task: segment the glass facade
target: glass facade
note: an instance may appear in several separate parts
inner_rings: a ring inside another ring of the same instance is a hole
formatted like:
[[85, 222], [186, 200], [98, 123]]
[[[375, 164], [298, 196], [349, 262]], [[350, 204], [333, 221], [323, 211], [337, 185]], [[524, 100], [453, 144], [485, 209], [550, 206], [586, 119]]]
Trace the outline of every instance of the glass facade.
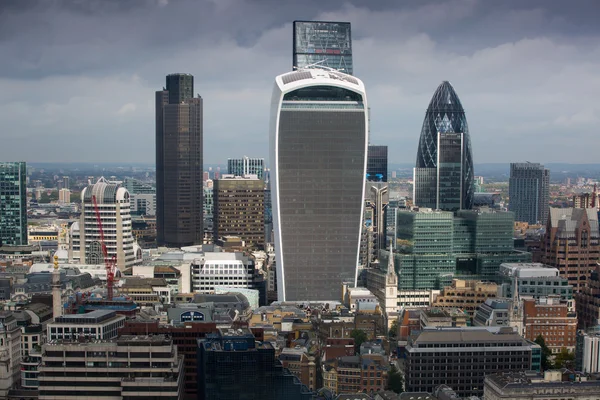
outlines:
[[202, 97], [193, 98], [193, 77], [188, 74], [173, 74], [166, 77], [167, 90], [156, 92], [156, 205], [157, 227], [157, 245], [180, 247], [203, 243], [203, 235], [203, 104]]
[[470, 139], [465, 113], [458, 96], [449, 82], [445, 81], [437, 89], [427, 109], [421, 132], [414, 175], [414, 202], [416, 206], [453, 211], [460, 209], [471, 209], [473, 204], [474, 188], [474, 178], [472, 154]]
[[27, 219], [27, 203], [26, 180], [26, 162], [0, 162], [0, 245], [28, 245]]
[[254, 158], [244, 157], [241, 159], [228, 159], [228, 173], [236, 176], [251, 175], [256, 175], [260, 179], [264, 179], [264, 158]]
[[511, 212], [482, 212], [471, 210], [458, 211], [455, 216], [452, 212], [438, 211], [409, 211], [397, 210], [397, 251], [396, 258], [399, 269], [399, 287], [403, 290], [428, 289], [438, 289], [449, 283], [452, 278], [477, 279], [493, 281], [501, 281], [498, 272], [501, 264], [507, 262], [531, 262], [531, 253], [514, 251], [512, 235], [514, 218]]
[[[366, 106], [363, 101], [362, 85], [347, 83], [340, 83], [344, 87], [319, 84], [330, 72], [314, 71], [314, 85], [286, 92], [284, 84], [275, 88], [273, 113], [278, 124], [272, 126], [271, 146], [275, 164], [272, 189], [279, 287], [279, 300], [289, 301], [338, 299], [342, 282], [355, 282], [358, 260], [366, 166], [367, 129]], [[292, 76], [301, 73], [293, 73], [281, 76], [283, 83]]]
[[388, 146], [369, 145], [368, 149], [367, 166], [367, 173], [366, 177], [368, 181], [383, 182], [387, 182], [388, 178]]
[[509, 210], [515, 212], [515, 220], [525, 222], [532, 224], [540, 223], [545, 225], [548, 219], [549, 207], [549, 188], [550, 172], [543, 165], [536, 163], [511, 163], [510, 169], [509, 190]]
[[297, 21], [294, 21], [293, 27], [293, 66], [300, 69], [312, 64], [319, 63], [318, 65], [328, 67], [339, 70], [349, 75], [353, 75], [352, 55], [351, 24], [346, 22]]

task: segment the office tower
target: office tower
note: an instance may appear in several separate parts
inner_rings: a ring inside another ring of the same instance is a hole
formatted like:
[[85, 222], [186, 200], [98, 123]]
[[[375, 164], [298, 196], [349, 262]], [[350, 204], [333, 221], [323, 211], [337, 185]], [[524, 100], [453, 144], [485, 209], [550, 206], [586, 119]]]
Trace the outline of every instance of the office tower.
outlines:
[[28, 245], [27, 226], [27, 209], [26, 186], [26, 162], [0, 162], [0, 246], [5, 245]]
[[509, 210], [515, 212], [515, 221], [526, 222], [533, 224], [540, 223], [545, 225], [548, 218], [549, 202], [549, 188], [550, 172], [543, 165], [536, 163], [511, 163], [510, 168], [509, 191]]
[[356, 283], [363, 207], [368, 139], [367, 103], [364, 85], [360, 80], [342, 73], [318, 69], [308, 69], [277, 76], [272, 99], [270, 138], [272, 201], [277, 265], [278, 297], [279, 301], [324, 300], [339, 299], [341, 282]]
[[109, 258], [116, 257], [116, 267], [121, 271], [135, 263], [135, 259], [130, 208], [130, 197], [128, 191], [118, 183], [108, 181], [101, 176], [95, 184], [86, 186], [81, 193], [81, 216], [79, 221], [74, 223], [71, 229], [74, 233], [72, 243], [72, 257], [76, 259], [83, 264], [101, 264], [105, 262], [103, 254], [99, 227], [97, 221], [96, 208], [93, 201], [93, 196], [95, 196], [97, 206], [99, 210], [104, 233], [104, 240]]
[[39, 400], [61, 399], [107, 398], [114, 399], [183, 399], [184, 371], [183, 357], [178, 354], [178, 349], [168, 335], [157, 334], [153, 335], [136, 336], [122, 335], [118, 339], [102, 340], [66, 339], [47, 343], [42, 346], [43, 362], [39, 369]]
[[427, 328], [415, 337], [409, 337], [406, 349], [405, 374], [405, 388], [407, 392], [433, 392], [435, 387], [441, 384], [447, 385], [456, 391], [461, 398], [469, 396], [481, 396], [483, 392], [484, 377], [490, 373], [508, 371], [539, 370], [541, 361], [541, 349], [538, 345], [524, 339], [508, 327], [498, 328], [471, 327], [473, 328]]
[[314, 394], [306, 386], [302, 385], [298, 378], [283, 367], [280, 361], [275, 358], [275, 350], [269, 341], [256, 342], [253, 334], [249, 329], [219, 329], [219, 333], [206, 335], [206, 338], [197, 340], [198, 400], [234, 400], [243, 398], [271, 400], [288, 399], [293, 400], [312, 399]]
[[257, 175], [258, 179], [264, 179], [264, 158], [250, 158], [246, 156], [240, 159], [228, 159], [228, 174], [236, 176], [253, 175]]
[[550, 208], [549, 217], [546, 228], [546, 232], [541, 244], [541, 255], [543, 263], [557, 268], [561, 276], [568, 279], [569, 284], [572, 284], [575, 292], [581, 292], [588, 283], [600, 259], [600, 236], [597, 210], [590, 208], [585, 209], [571, 208]]
[[203, 102], [201, 97], [193, 98], [193, 76], [188, 74], [171, 74], [166, 77], [166, 89], [156, 92], [156, 195], [157, 245], [178, 247], [203, 243], [203, 192], [202, 188], [203, 170]]
[[369, 232], [362, 238], [367, 240], [367, 246], [368, 250], [367, 263], [362, 262], [363, 265], [369, 265], [371, 261], [378, 257], [379, 251], [386, 248], [386, 213], [389, 202], [389, 191], [387, 182], [375, 182], [367, 181], [364, 195], [365, 201], [365, 215], [363, 221], [363, 231]]
[[388, 174], [387, 176], [388, 162], [388, 146], [369, 145], [368, 149], [367, 166], [367, 173], [366, 178], [368, 181], [381, 182], [387, 182]]
[[213, 194], [214, 202], [213, 225], [215, 242], [226, 236], [237, 236], [242, 240], [247, 248], [264, 248], [264, 182], [255, 175], [237, 176], [227, 174], [214, 181]]
[[415, 206], [450, 211], [462, 209], [471, 209], [473, 204], [474, 184], [473, 159], [467, 122], [464, 109], [454, 89], [449, 82], [444, 81], [436, 90], [427, 109], [420, 136], [416, 165], [414, 172], [413, 201]]
[[293, 67], [301, 69], [313, 64], [338, 70], [350, 75], [354, 74], [353, 73], [351, 29], [351, 24], [347, 22], [300, 21], [294, 21], [293, 28]]
[[[565, 277], [559, 276], [559, 269], [539, 263], [503, 263], [500, 267], [499, 274], [503, 279], [498, 293], [499, 297], [510, 298], [521, 296], [528, 298], [538, 299], [554, 295], [559, 296], [562, 301], [573, 303], [573, 287]], [[579, 300], [575, 303], [579, 306]]]

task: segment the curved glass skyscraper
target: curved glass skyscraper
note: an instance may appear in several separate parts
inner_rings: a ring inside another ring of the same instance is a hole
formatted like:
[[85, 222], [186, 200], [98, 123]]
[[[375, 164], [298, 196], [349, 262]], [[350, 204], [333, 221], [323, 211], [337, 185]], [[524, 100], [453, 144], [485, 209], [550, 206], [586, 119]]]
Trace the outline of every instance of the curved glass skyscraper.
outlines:
[[413, 198], [415, 206], [452, 211], [462, 209], [471, 209], [473, 205], [474, 189], [474, 177], [472, 153], [467, 121], [463, 107], [453, 87], [448, 81], [444, 81], [436, 90], [427, 109], [421, 132], [414, 175]]
[[367, 159], [368, 133], [367, 102], [363, 83], [354, 77], [337, 71], [314, 68], [289, 73], [277, 76], [272, 97], [270, 131], [271, 187], [275, 240], [278, 301], [339, 300], [342, 282], [356, 283]]

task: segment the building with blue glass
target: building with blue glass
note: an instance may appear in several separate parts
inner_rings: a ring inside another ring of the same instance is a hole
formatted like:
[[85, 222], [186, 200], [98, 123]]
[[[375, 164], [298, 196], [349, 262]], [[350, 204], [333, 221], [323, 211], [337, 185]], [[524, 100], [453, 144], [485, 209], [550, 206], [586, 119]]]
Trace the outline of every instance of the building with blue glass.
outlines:
[[15, 245], [19, 246], [28, 244], [27, 219], [26, 162], [0, 162], [0, 245]]
[[415, 206], [450, 211], [472, 208], [474, 195], [474, 177], [472, 153], [469, 132], [465, 112], [459, 99], [451, 84], [445, 80], [436, 90], [427, 109], [421, 132], [414, 175], [413, 198]]

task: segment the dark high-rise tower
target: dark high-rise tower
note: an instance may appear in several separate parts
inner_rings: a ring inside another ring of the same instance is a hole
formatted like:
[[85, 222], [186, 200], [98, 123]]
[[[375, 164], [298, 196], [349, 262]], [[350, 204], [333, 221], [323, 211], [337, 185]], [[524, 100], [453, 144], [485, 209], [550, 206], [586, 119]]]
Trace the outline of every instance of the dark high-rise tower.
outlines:
[[353, 75], [352, 51], [351, 30], [351, 24], [346, 22], [302, 21], [294, 21], [293, 32], [293, 66], [300, 69], [312, 64], [317, 63], [321, 66], [327, 67], [339, 70], [347, 74]]
[[452, 211], [462, 209], [471, 209], [473, 204], [474, 190], [474, 177], [471, 145], [465, 113], [458, 96], [449, 82], [444, 81], [436, 90], [426, 112], [421, 132], [414, 175], [413, 199], [416, 206]]
[[510, 168], [509, 191], [509, 210], [515, 212], [515, 220], [532, 224], [539, 223], [546, 224], [548, 218], [549, 208], [549, 185], [550, 175], [549, 170], [544, 168], [542, 164], [526, 162], [528, 163], [511, 163]]
[[203, 108], [202, 97], [193, 98], [193, 76], [188, 74], [171, 74], [166, 77], [166, 90], [156, 92], [156, 173], [157, 189], [156, 193], [157, 245], [178, 247], [203, 243], [203, 187], [202, 183], [203, 161]]
[[368, 149], [367, 168], [367, 173], [366, 180], [373, 182], [387, 182], [388, 178], [387, 174], [388, 166], [388, 147], [379, 145], [369, 145]]

